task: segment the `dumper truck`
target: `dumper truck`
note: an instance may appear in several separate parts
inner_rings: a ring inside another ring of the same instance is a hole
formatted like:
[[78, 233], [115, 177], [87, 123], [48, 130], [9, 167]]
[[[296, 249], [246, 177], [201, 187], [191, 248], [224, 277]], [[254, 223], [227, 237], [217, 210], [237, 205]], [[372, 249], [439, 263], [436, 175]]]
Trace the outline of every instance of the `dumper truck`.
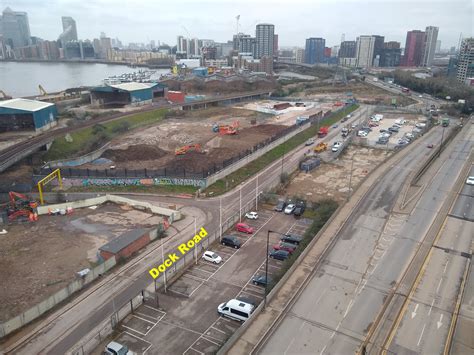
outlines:
[[315, 146], [314, 151], [314, 152], [319, 153], [324, 151], [327, 150], [327, 146], [328, 147], [327, 143], [322, 143], [323, 142], [319, 143], [319, 144]]

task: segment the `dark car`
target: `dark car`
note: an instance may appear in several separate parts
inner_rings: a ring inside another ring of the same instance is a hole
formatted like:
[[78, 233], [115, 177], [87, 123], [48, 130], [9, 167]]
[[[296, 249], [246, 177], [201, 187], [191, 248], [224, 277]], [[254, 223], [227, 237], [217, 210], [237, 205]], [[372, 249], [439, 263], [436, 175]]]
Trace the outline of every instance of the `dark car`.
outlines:
[[282, 212], [286, 206], [286, 202], [284, 201], [279, 201], [277, 205], [278, 206], [275, 206], [274, 210], [278, 212]]
[[224, 245], [232, 247], [236, 249], [240, 248], [241, 244], [241, 243], [236, 236], [230, 235], [228, 236], [223, 236], [221, 240], [221, 244]]
[[286, 251], [282, 250], [272, 250], [274, 251], [270, 252], [269, 257], [274, 259], [281, 260], [286, 260], [290, 255], [290, 253]]
[[397, 133], [398, 131], [399, 133], [399, 127], [393, 126], [391, 127], [390, 128], [389, 126], [388, 131]]
[[264, 275], [259, 275], [255, 277], [254, 276], [253, 281], [252, 279], [253, 284], [261, 286], [265, 286], [272, 281], [271, 277], [268, 277], [268, 278]]
[[305, 208], [303, 207], [296, 207], [293, 213], [295, 215], [293, 216], [299, 217], [304, 214]]
[[292, 234], [287, 234], [280, 239], [282, 242], [289, 243], [296, 245], [300, 245], [299, 244], [303, 239], [303, 237], [298, 235]]
[[294, 252], [297, 247], [297, 245], [290, 243], [286, 243], [282, 241], [279, 241], [281, 242], [273, 246], [273, 249], [276, 250], [283, 250], [289, 252], [290, 254]]

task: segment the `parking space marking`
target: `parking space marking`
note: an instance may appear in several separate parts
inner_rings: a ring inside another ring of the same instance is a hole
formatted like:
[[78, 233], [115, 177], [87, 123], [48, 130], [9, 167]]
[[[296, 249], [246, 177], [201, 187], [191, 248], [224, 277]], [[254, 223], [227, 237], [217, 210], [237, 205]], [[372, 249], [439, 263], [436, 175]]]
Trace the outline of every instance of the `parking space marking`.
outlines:
[[[194, 280], [199, 282], [209, 280], [207, 279], [201, 278], [195, 275], [187, 273], [186, 273], [181, 276], [183, 277], [187, 277]], [[190, 271], [189, 269], [188, 271]]]
[[149, 344], [149, 346], [144, 350], [143, 354], [147, 354], [146, 353], [151, 347], [152, 345], [153, 344], [148, 341], [135, 335], [130, 333], [126, 331], [124, 331], [118, 335], [114, 340], [114, 341], [118, 339], [123, 333], [127, 334], [132, 337], [135, 338], [139, 339], [139, 340], [144, 342], [145, 343]]
[[205, 355], [205, 353], [197, 350], [193, 348], [190, 348], [188, 349], [182, 354], [185, 355], [187, 354], [189, 350], [191, 350], [195, 352], [200, 354]]
[[205, 270], [200, 268], [194, 267], [193, 270], [203, 271], [204, 272], [208, 273], [213, 274], [213, 272]]
[[138, 313], [134, 313], [136, 314], [133, 314], [133, 317], [137, 318], [152, 324], [156, 324], [156, 322], [153, 322], [143, 318], [136, 315]]
[[[183, 354], [185, 354], [188, 350], [192, 348], [194, 350], [195, 350], [193, 347], [200, 339], [204, 337], [204, 333], [205, 335], [209, 330], [209, 329], [213, 327], [216, 322], [221, 318], [224, 318], [221, 316], [219, 316], [218, 320], [217, 320], [210, 325], [204, 332], [200, 334], [200, 336], [194, 343], [189, 346]], [[203, 339], [210, 341], [206, 338], [209, 337], [210, 336], [206, 335], [206, 336], [207, 337]], [[216, 345], [220, 345], [219, 343], [215, 344]], [[194, 333], [198, 333], [198, 334], [200, 333], [196, 332]], [[210, 342], [212, 342], [211, 340]]]
[[189, 298], [189, 295], [175, 290], [171, 288], [168, 288], [168, 291], [184, 296], [188, 298]]
[[146, 336], [146, 334], [139, 331], [131, 327], [129, 327], [123, 324], [121, 324], [121, 326], [128, 329], [132, 331], [140, 334], [144, 336]]

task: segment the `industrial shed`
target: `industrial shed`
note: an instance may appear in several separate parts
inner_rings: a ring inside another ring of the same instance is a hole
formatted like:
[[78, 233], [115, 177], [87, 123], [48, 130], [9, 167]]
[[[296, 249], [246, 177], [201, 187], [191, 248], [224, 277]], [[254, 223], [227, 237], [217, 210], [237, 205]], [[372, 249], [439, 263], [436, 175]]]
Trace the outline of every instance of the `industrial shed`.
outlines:
[[151, 104], [154, 97], [164, 97], [166, 89], [164, 85], [157, 83], [143, 83], [131, 82], [129, 83], [125, 83], [95, 87], [90, 91], [91, 97], [91, 105], [98, 107], [121, 107], [127, 105], [137, 106]]
[[0, 101], [0, 132], [19, 130], [29, 130], [41, 132], [46, 130], [56, 125], [57, 123], [57, 110], [55, 104], [39, 101], [19, 98], [4, 101]]
[[145, 246], [151, 241], [150, 236], [150, 231], [145, 229], [137, 229], [128, 231], [117, 237], [111, 241], [104, 245], [99, 248], [99, 252], [101, 256], [105, 261], [112, 257], [118, 257], [127, 258]]

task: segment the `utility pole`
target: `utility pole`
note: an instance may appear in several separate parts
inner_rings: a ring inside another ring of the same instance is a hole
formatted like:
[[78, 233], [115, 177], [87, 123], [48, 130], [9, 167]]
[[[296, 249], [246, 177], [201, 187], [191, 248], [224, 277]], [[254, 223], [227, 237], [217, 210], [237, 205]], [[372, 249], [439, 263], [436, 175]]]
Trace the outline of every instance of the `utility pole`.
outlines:
[[[166, 269], [163, 274], [164, 276], [164, 291], [166, 294], [167, 290], [167, 282]], [[164, 263], [164, 243], [162, 239], [161, 249], [162, 253], [162, 263]]]
[[257, 213], [258, 205], [258, 178], [259, 174], [258, 173], [256, 177], [256, 182], [255, 197], [255, 201], [256, 207], [255, 205], [255, 210]]
[[239, 221], [242, 222], [242, 187], [240, 187], [239, 192]]
[[219, 197], [219, 234], [220, 242], [222, 239], [222, 197]]

